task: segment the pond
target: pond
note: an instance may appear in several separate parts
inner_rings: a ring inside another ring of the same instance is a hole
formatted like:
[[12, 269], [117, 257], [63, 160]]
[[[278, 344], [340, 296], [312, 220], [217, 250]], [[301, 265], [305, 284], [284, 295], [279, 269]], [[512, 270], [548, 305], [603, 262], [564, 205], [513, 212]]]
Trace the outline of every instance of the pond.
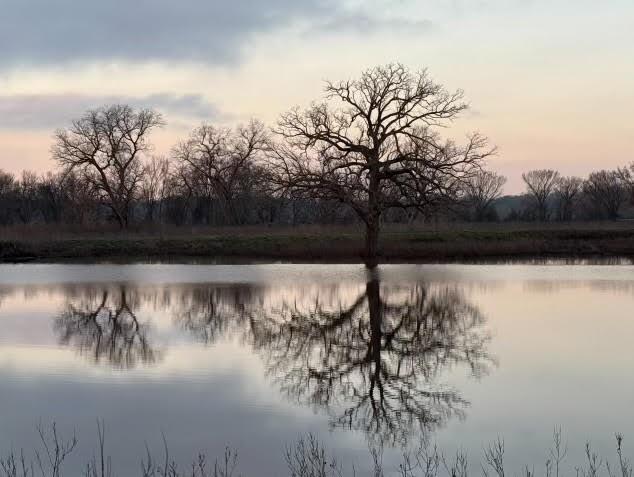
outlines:
[[507, 463], [514, 473], [527, 464], [540, 468], [546, 460], [554, 427], [561, 426], [568, 449], [568, 470], [581, 461], [586, 440], [600, 453], [612, 458], [615, 432], [622, 432], [634, 442], [634, 266], [550, 263], [483, 265], [386, 265], [371, 273], [359, 265], [260, 264], [256, 265], [57, 265], [38, 264], [0, 265], [0, 452], [38, 447], [37, 425], [55, 423], [65, 436], [77, 432], [79, 443], [68, 466], [86, 462], [96, 450], [96, 420], [105, 422], [107, 451], [117, 475], [137, 474], [146, 446], [161, 455], [164, 435], [173, 458], [184, 465], [200, 451], [219, 457], [227, 445], [238, 450], [238, 470], [245, 476], [285, 475], [284, 449], [310, 431], [340, 460], [361, 470], [370, 466], [369, 448], [382, 448], [385, 468], [395, 469], [403, 449], [427, 440], [449, 454], [464, 449], [477, 472], [483, 447], [500, 436], [505, 442]]

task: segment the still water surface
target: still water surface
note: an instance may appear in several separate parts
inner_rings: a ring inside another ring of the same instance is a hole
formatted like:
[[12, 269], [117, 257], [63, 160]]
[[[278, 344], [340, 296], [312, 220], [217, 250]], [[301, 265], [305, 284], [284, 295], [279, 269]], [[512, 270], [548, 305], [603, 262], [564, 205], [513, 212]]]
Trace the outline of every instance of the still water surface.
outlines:
[[95, 419], [104, 418], [115, 469], [120, 476], [136, 472], [146, 444], [160, 452], [162, 431], [167, 436], [173, 456], [184, 464], [202, 450], [218, 456], [227, 444], [239, 450], [239, 470], [246, 475], [284, 475], [283, 448], [305, 432], [315, 432], [338, 457], [363, 469], [368, 463], [368, 446], [383, 445], [385, 466], [396, 465], [401, 449], [426, 437], [448, 453], [463, 448], [475, 464], [485, 444], [501, 435], [506, 442], [508, 464], [513, 468], [544, 461], [553, 426], [562, 426], [568, 443], [570, 468], [577, 463], [587, 439], [610, 457], [614, 432], [624, 432], [634, 442], [634, 266], [624, 265], [387, 265], [372, 275], [359, 265], [4, 265], [0, 266], [0, 452], [36, 444], [36, 423], [56, 420], [63, 431], [77, 430], [80, 442], [74, 459], [84, 463], [95, 449]]

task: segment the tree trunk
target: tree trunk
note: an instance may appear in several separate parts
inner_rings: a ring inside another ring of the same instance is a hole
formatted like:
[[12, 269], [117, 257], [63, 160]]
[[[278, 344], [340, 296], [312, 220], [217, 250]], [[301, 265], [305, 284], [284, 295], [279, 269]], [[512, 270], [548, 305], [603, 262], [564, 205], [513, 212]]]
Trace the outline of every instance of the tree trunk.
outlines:
[[544, 201], [540, 201], [538, 205], [538, 218], [540, 222], [546, 222], [548, 218], [548, 206], [546, 202]]
[[111, 209], [119, 227], [122, 231], [127, 225], [123, 216], [119, 210], [115, 205], [111, 205]]
[[367, 268], [375, 268], [378, 264], [378, 244], [380, 224], [380, 211], [379, 204], [380, 184], [378, 174], [378, 156], [373, 156], [370, 160], [371, 165], [369, 177], [368, 198], [368, 213], [366, 221], [365, 252], [365, 263]]
[[375, 268], [378, 264], [378, 250], [379, 228], [379, 222], [378, 217], [371, 217], [366, 224], [365, 241], [365, 263], [368, 268]]

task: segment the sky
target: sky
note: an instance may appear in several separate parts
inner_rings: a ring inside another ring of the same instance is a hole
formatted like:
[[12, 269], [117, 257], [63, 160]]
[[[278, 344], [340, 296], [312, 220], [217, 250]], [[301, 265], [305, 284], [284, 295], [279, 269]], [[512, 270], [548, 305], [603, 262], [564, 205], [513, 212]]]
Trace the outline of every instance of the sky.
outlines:
[[230, 0], [107, 0], [0, 0], [0, 169], [16, 173], [26, 169], [44, 172], [57, 167], [50, 157], [53, 132], [91, 108], [122, 101], [137, 107], [152, 107], [164, 114], [168, 124], [152, 136], [156, 154], [168, 154], [171, 147], [202, 122], [228, 126], [240, 124], [256, 117], [273, 126], [280, 114], [294, 106], [306, 106], [322, 97], [324, 80], [353, 79], [369, 67], [399, 61], [413, 70], [427, 68], [431, 76], [451, 90], [461, 88], [472, 108], [444, 133], [457, 139], [474, 130], [483, 133], [498, 147], [498, 155], [489, 161], [489, 168], [508, 177], [507, 193], [522, 191], [521, 173], [530, 169], [555, 168], [565, 175], [585, 175], [594, 169], [618, 167], [634, 161], [634, 4], [633, 0]]

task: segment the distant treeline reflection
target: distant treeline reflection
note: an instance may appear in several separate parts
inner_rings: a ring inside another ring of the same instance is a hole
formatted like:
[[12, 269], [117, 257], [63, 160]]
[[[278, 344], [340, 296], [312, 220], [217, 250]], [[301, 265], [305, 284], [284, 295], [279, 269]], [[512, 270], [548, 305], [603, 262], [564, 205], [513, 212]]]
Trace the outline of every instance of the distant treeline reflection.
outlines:
[[152, 364], [162, 359], [167, 350], [153, 341], [151, 312], [167, 314], [177, 327], [196, 340], [209, 345], [236, 335], [262, 358], [269, 377], [290, 400], [328, 413], [332, 427], [363, 431], [370, 437], [391, 444], [404, 443], [413, 433], [434, 431], [452, 417], [462, 418], [469, 403], [456, 388], [443, 383], [443, 378], [452, 368], [465, 367], [470, 375], [477, 378], [486, 374], [495, 362], [487, 349], [490, 339], [485, 318], [457, 287], [420, 283], [382, 285], [377, 275], [370, 275], [365, 285], [298, 286], [293, 288], [211, 284], [147, 288], [125, 285], [92, 285], [65, 289], [65, 304], [54, 320], [54, 329], [62, 345], [72, 346], [91, 361], [123, 369]]

